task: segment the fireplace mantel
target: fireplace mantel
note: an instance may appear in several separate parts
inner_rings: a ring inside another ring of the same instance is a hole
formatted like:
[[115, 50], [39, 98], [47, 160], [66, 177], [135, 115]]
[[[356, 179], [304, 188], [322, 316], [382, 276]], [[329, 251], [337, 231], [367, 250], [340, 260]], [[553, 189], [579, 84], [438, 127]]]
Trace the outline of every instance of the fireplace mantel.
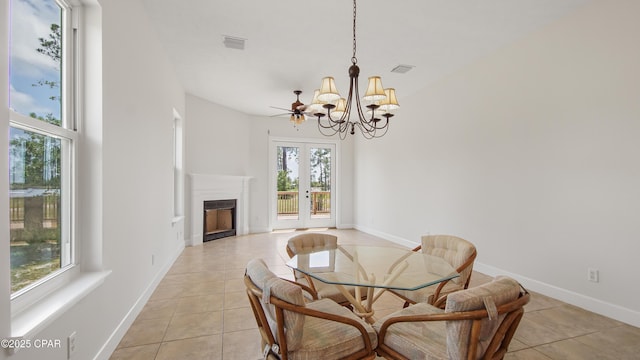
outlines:
[[217, 200], [236, 199], [236, 225], [237, 235], [241, 235], [248, 234], [249, 224], [248, 225], [249, 201], [249, 181], [252, 177], [246, 176], [216, 175], [207, 174], [189, 174], [188, 178], [191, 204], [190, 208], [191, 212], [190, 217], [191, 230], [190, 245], [193, 246], [203, 244], [203, 202], [209, 200]]

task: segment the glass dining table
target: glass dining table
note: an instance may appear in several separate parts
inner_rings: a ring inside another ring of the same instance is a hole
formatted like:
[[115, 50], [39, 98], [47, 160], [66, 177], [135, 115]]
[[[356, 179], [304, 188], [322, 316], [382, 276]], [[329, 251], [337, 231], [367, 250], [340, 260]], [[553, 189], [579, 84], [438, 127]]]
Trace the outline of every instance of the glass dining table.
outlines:
[[[442, 258], [410, 250], [406, 248], [362, 245], [338, 245], [337, 249], [331, 249], [297, 254], [286, 263], [289, 267], [304, 274], [309, 280], [318, 281], [336, 286], [354, 307], [354, 312], [369, 322], [375, 322], [373, 304], [387, 289], [407, 290], [411, 291], [434, 285], [460, 276], [451, 265]], [[346, 288], [351, 286], [355, 287], [355, 296]]]

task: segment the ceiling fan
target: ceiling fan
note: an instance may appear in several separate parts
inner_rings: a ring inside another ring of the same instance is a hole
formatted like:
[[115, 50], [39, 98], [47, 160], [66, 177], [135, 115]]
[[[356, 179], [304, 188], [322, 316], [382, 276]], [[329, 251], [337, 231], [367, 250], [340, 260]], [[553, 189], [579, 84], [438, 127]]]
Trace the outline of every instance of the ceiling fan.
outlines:
[[293, 92], [296, 96], [296, 101], [291, 104], [291, 109], [288, 109], [271, 106], [271, 108], [288, 111], [285, 113], [273, 115], [271, 117], [281, 116], [286, 115], [290, 115], [290, 119], [294, 126], [295, 127], [305, 121], [305, 115], [310, 115], [304, 112], [308, 106], [302, 103], [299, 99], [299, 97], [302, 92], [301, 90], [294, 90]]

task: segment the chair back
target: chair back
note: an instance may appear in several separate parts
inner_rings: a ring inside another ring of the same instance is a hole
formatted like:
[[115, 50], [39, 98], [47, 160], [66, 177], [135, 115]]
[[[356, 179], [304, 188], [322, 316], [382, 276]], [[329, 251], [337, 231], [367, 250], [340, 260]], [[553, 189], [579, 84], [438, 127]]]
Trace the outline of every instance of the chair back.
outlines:
[[294, 351], [301, 345], [305, 315], [277, 308], [269, 302], [270, 296], [274, 297], [292, 304], [304, 307], [305, 303], [301, 288], [278, 277], [270, 271], [262, 259], [253, 259], [247, 264], [245, 282], [251, 305], [264, 341], [271, 347], [275, 344], [285, 351]]
[[524, 312], [523, 307], [529, 300], [529, 295], [516, 280], [507, 277], [499, 276], [491, 282], [479, 286], [449, 294], [446, 302], [445, 313], [453, 313], [460, 314], [459, 319], [446, 321], [447, 347], [449, 358], [454, 359], [502, 359]]
[[451, 282], [458, 284], [463, 288], [467, 288], [470, 280], [473, 268], [473, 263], [476, 256], [476, 248], [471, 242], [455, 236], [449, 235], [426, 235], [421, 237], [421, 248], [422, 252], [435, 256], [441, 257], [454, 267], [460, 276], [451, 280]]
[[303, 254], [317, 251], [337, 249], [337, 236], [329, 234], [311, 232], [294, 236], [288, 240], [287, 247], [287, 252], [290, 257], [299, 254]]
[[[287, 245], [287, 252], [290, 258], [296, 255], [303, 255], [315, 252], [327, 250], [333, 250], [337, 249], [337, 236], [321, 233], [315, 233], [306, 233], [295, 236], [289, 239]], [[299, 279], [306, 277], [300, 272], [294, 270], [294, 276]]]

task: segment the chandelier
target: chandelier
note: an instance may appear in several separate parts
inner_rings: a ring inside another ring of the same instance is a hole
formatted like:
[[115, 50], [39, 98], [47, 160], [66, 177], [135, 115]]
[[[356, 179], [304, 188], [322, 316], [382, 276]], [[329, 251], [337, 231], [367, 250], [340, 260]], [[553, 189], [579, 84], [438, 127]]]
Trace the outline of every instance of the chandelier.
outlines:
[[[361, 104], [358, 87], [358, 77], [361, 69], [357, 66], [356, 49], [356, 0], [353, 0], [353, 51], [351, 59], [352, 64], [349, 68], [350, 87], [347, 98], [342, 98], [336, 88], [334, 77], [323, 77], [320, 89], [316, 90], [309, 110], [318, 120], [318, 128], [323, 135], [330, 136], [338, 134], [341, 139], [346, 138], [347, 131], [353, 135], [356, 127], [361, 131], [364, 137], [369, 139], [384, 136], [388, 130], [390, 118], [394, 116], [393, 111], [399, 108], [395, 93], [395, 89], [391, 88], [384, 89], [379, 76], [369, 76], [367, 89], [365, 95], [362, 99], [367, 104], [364, 110]], [[357, 120], [351, 120], [351, 113], [357, 116]]]

